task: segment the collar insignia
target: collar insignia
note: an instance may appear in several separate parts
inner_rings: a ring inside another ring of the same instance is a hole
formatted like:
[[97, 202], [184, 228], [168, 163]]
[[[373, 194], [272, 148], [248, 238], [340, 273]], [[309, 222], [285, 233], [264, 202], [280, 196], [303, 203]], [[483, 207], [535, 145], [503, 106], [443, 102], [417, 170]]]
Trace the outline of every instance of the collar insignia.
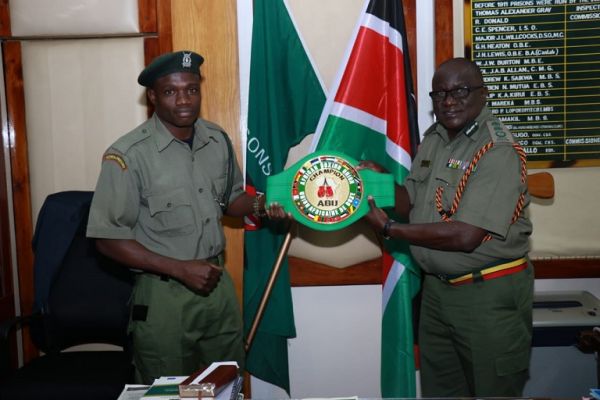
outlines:
[[477, 130], [478, 126], [478, 122], [474, 121], [465, 131], [465, 135], [468, 137], [469, 137]]

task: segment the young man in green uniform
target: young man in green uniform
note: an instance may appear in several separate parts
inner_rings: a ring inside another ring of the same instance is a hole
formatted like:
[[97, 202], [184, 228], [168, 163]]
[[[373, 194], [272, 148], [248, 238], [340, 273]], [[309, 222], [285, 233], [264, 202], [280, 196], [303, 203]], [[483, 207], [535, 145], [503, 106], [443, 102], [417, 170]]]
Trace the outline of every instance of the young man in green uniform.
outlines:
[[[467, 59], [452, 59], [442, 64], [433, 76], [431, 96], [437, 121], [426, 132], [404, 186], [397, 187], [395, 212], [409, 218], [409, 224], [402, 224], [392, 220], [370, 200], [372, 209], [367, 218], [371, 225], [386, 238], [405, 240], [410, 243], [413, 256], [425, 273], [423, 287], [419, 329], [420, 365], [423, 397], [520, 397], [528, 375], [532, 324], [533, 270], [528, 258], [528, 239], [533, 228], [526, 213], [529, 202], [526, 179], [525, 157], [508, 130], [486, 107], [487, 91], [479, 68]], [[364, 168], [378, 168], [373, 163], [363, 162]]]
[[[162, 55], [151, 62], [138, 76], [138, 83], [147, 88], [147, 97], [156, 110], [151, 118], [116, 141], [105, 153], [90, 212], [87, 235], [97, 239], [97, 247], [102, 253], [140, 271], [136, 276], [129, 330], [132, 336], [137, 382], [149, 384], [157, 377], [168, 375], [186, 375], [214, 361], [235, 360], [243, 368], [242, 321], [232, 281], [222, 263], [225, 240], [221, 222], [223, 213], [235, 217], [264, 213], [264, 197], [249, 196], [243, 189], [243, 179], [225, 133], [218, 125], [199, 118], [200, 104], [200, 67], [204, 58], [190, 50]], [[286, 216], [277, 208], [266, 210], [274, 218]]]

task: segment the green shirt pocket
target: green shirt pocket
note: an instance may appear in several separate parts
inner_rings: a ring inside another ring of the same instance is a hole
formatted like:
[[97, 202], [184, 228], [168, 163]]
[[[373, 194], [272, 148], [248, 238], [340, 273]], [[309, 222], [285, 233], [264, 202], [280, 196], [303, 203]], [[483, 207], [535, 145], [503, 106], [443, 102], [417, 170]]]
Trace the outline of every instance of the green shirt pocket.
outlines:
[[148, 203], [150, 218], [148, 226], [151, 230], [160, 235], [169, 236], [179, 236], [192, 233], [195, 229], [195, 222], [194, 213], [192, 208], [191, 197], [185, 188], [177, 188], [167, 193], [148, 196]]
[[[411, 204], [423, 204], [427, 200], [423, 197], [426, 193], [426, 190], [422, 190], [426, 185], [431, 172], [431, 167], [426, 167], [421, 166], [419, 167], [414, 167], [411, 172], [407, 177], [405, 182], [405, 186], [409, 194]], [[420, 198], [416, 196], [421, 196]]]

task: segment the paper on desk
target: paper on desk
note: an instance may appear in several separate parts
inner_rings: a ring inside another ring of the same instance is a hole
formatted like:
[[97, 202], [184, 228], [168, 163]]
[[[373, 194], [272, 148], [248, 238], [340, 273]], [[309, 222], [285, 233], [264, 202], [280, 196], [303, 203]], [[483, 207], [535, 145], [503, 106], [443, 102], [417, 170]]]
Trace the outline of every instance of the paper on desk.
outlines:
[[117, 399], [118, 400], [140, 400], [142, 397], [150, 387], [149, 385], [126, 384], [123, 390]]

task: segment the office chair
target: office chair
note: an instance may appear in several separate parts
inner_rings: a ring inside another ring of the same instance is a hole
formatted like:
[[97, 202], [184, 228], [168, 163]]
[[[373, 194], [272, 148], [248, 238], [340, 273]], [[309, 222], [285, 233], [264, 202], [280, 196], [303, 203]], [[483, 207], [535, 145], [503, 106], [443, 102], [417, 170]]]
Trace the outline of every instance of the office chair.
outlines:
[[[127, 268], [102, 255], [96, 250], [94, 241], [85, 237], [85, 232], [92, 193], [71, 191], [52, 194], [46, 199], [37, 222], [33, 243], [35, 256], [34, 268], [35, 302], [33, 314], [2, 322], [0, 326], [0, 340], [4, 340], [0, 348], [4, 370], [0, 372], [0, 399], [116, 399], [126, 383], [131, 383], [133, 376], [133, 369], [127, 342], [128, 303], [132, 288], [132, 276]], [[43, 354], [35, 358], [19, 369], [9, 369], [8, 339], [13, 328], [26, 324], [30, 326], [32, 339], [35, 345]], [[99, 343], [120, 346], [123, 350], [95, 350], [89, 346], [72, 351], [63, 351], [73, 346]]]

